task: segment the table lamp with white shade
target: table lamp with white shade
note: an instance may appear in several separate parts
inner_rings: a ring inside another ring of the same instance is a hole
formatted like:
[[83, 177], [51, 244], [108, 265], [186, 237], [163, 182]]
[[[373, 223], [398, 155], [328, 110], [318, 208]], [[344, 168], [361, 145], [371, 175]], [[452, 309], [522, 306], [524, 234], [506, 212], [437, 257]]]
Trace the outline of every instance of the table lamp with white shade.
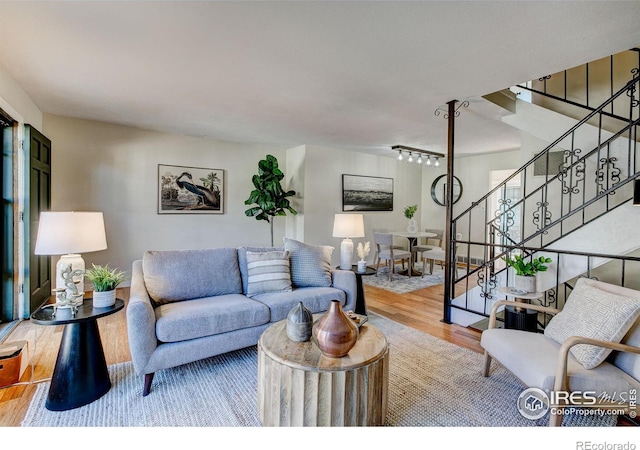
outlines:
[[365, 237], [363, 219], [363, 214], [335, 214], [333, 232], [333, 237], [341, 237], [345, 239], [341, 242], [340, 263], [340, 268], [344, 270], [350, 270], [352, 266], [351, 262], [353, 254], [353, 243], [351, 238]]
[[80, 270], [83, 275], [74, 278], [79, 292], [84, 292], [84, 278], [85, 262], [80, 254], [98, 251], [107, 249], [106, 236], [102, 212], [41, 212], [34, 254], [39, 255], [61, 255], [56, 265], [56, 289], [66, 288], [62, 272], [71, 263], [71, 270]]

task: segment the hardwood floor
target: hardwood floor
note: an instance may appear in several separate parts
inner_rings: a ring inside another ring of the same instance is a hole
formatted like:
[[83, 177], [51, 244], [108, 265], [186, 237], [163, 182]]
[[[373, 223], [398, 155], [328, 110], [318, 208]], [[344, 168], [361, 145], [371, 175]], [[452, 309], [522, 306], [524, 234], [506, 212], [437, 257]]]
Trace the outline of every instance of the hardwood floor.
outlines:
[[[385, 290], [364, 285], [368, 310], [452, 343], [480, 353], [483, 352], [479, 344], [480, 332], [454, 324], [446, 324], [441, 322], [443, 311], [442, 301], [443, 295], [443, 285], [438, 285], [405, 294], [395, 294]], [[18, 427], [24, 418], [37, 385], [31, 381], [47, 380], [52, 374], [64, 326], [41, 326], [33, 324], [26, 320], [16, 326], [4, 342], [23, 340], [28, 341], [27, 354], [32, 355], [33, 375], [29, 364], [21, 380], [21, 384], [5, 388], [0, 388], [0, 427]], [[108, 365], [129, 361], [130, 357], [126, 328], [125, 309], [115, 314], [100, 319], [98, 323], [106, 359]], [[618, 426], [638, 426], [637, 423], [627, 418], [620, 418]], [[128, 302], [129, 288], [118, 289], [118, 297]]]
[[[448, 325], [441, 322], [442, 314], [442, 285], [434, 286], [402, 295], [365, 285], [365, 292], [368, 309], [373, 312], [461, 346], [480, 352], [479, 333], [454, 324]], [[26, 412], [37, 385], [29, 382], [51, 378], [64, 326], [43, 326], [32, 324], [29, 320], [19, 323], [4, 342], [23, 340], [28, 342], [27, 353], [31, 353], [34, 372], [31, 375], [31, 365], [27, 366], [20, 385], [0, 389], [0, 426], [19, 426]], [[125, 310], [100, 319], [98, 323], [106, 359], [108, 365], [129, 361], [130, 357], [126, 329]], [[118, 297], [128, 301], [129, 288], [118, 289]]]
[[484, 352], [480, 345], [480, 332], [455, 324], [447, 324], [442, 322], [443, 314], [443, 285], [437, 285], [405, 294], [397, 294], [365, 284], [365, 293], [368, 310], [441, 339], [480, 353]]

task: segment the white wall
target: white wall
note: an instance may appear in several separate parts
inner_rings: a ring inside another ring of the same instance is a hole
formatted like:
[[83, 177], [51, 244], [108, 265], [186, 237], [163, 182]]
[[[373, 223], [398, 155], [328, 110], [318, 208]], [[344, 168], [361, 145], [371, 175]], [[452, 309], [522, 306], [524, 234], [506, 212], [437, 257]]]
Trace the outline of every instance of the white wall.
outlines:
[[[423, 192], [422, 208], [418, 212], [420, 215], [420, 229], [445, 229], [446, 208], [436, 203], [431, 196], [431, 187], [436, 178], [446, 173], [446, 161], [443, 160], [438, 168], [422, 168], [422, 194]], [[461, 179], [463, 186], [463, 193], [460, 200], [456, 205], [463, 203], [469, 194], [465, 192], [464, 187], [466, 183]], [[456, 164], [454, 168], [455, 175], [460, 178]]]
[[[0, 107], [4, 109], [9, 113], [13, 111], [20, 115], [25, 124], [29, 124], [40, 130], [42, 126], [42, 113], [25, 92], [0, 64]], [[14, 119], [19, 120], [15, 116]]]
[[285, 185], [287, 190], [292, 189], [296, 191], [296, 195], [289, 200], [297, 213], [295, 216], [290, 216], [286, 222], [286, 236], [304, 242], [304, 216], [305, 180], [305, 161], [306, 151], [305, 146], [300, 146], [287, 150], [286, 168], [285, 175]]
[[[416, 165], [410, 165], [399, 163], [392, 158], [374, 156], [361, 153], [307, 145], [304, 150], [305, 154], [304, 193], [304, 230], [305, 242], [312, 244], [320, 244], [331, 245], [335, 247], [332, 264], [339, 265], [339, 249], [342, 239], [332, 236], [334, 214], [342, 212], [342, 175], [346, 174], [393, 178], [394, 192], [394, 204], [393, 211], [364, 211], [365, 237], [354, 239], [354, 248], [359, 242], [370, 241], [373, 249], [367, 259], [371, 262], [374, 254], [373, 245], [373, 228], [385, 228], [391, 231], [405, 230], [407, 225], [403, 212], [407, 205], [418, 204], [420, 211], [423, 202], [422, 181], [422, 169]], [[354, 263], [358, 256], [354, 253]]]
[[[454, 218], [470, 207], [472, 203], [477, 201], [488, 193], [491, 186], [490, 171], [497, 170], [518, 169], [523, 163], [521, 149], [514, 150], [497, 153], [460, 157], [455, 160], [454, 172], [463, 184], [463, 193], [460, 201], [454, 205]], [[457, 231], [462, 233], [463, 239], [484, 242], [484, 216], [492, 217], [494, 212], [484, 210], [484, 204], [480, 204], [474, 211], [472, 226], [470, 230], [467, 220], [460, 220]], [[482, 248], [476, 247], [471, 249], [470, 257], [482, 257]], [[466, 255], [467, 249], [460, 246], [459, 255]]]
[[[333, 215], [342, 212], [342, 173], [394, 178], [394, 210], [390, 212], [365, 212], [366, 240], [373, 241], [373, 228], [406, 229], [403, 207], [414, 203], [422, 206], [422, 168], [398, 163], [393, 159], [339, 150], [309, 146], [289, 148], [268, 145], [229, 143], [174, 135], [105, 123], [45, 114], [43, 132], [52, 142], [52, 210], [91, 210], [104, 212], [108, 244], [108, 250], [83, 255], [86, 263], [107, 264], [129, 271], [133, 260], [140, 258], [145, 250], [189, 249], [194, 248], [270, 244], [269, 224], [246, 217], [244, 201], [253, 188], [251, 178], [257, 171], [257, 162], [268, 154], [276, 156], [285, 174], [285, 187], [297, 191], [291, 202], [299, 215], [275, 218], [274, 242], [277, 246], [285, 235], [312, 244], [331, 245], [339, 249], [341, 239], [332, 237]], [[200, 215], [165, 215], [157, 213], [157, 190], [158, 164], [225, 169], [225, 213]], [[334, 252], [334, 265], [339, 265], [339, 252]]]
[[[107, 264], [130, 271], [132, 261], [141, 257], [146, 250], [192, 249], [196, 248], [270, 244], [270, 229], [267, 221], [259, 221], [245, 216], [244, 212], [249, 206], [243, 203], [253, 188], [251, 178], [257, 171], [258, 161], [268, 154], [275, 155], [286, 174], [286, 149], [273, 146], [227, 143], [142, 130], [130, 127], [50, 115], [45, 115], [43, 132], [52, 142], [52, 210], [91, 210], [104, 212], [108, 246], [108, 250], [83, 255], [88, 266], [92, 263]], [[157, 213], [158, 164], [163, 164], [220, 169], [224, 169], [224, 214], [170, 215]], [[274, 240], [281, 243], [285, 230], [285, 218], [277, 217], [274, 223]]]

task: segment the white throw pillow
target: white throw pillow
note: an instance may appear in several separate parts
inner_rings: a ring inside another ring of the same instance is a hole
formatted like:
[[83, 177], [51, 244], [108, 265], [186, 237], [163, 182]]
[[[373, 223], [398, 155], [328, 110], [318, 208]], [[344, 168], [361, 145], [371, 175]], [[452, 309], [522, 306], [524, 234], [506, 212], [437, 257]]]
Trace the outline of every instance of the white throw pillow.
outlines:
[[259, 294], [270, 292], [287, 292], [292, 290], [288, 252], [284, 251], [256, 252], [247, 251], [246, 254], [248, 273], [247, 296], [252, 297]]
[[[562, 311], [552, 318], [543, 333], [561, 345], [569, 336], [579, 336], [619, 343], [639, 316], [640, 312], [640, 299], [627, 297], [599, 289], [580, 278], [577, 282], [575, 287], [569, 296]], [[587, 369], [592, 369], [600, 365], [613, 350], [602, 347], [585, 344], [579, 344], [572, 347], [570, 351], [577, 360]]]
[[310, 245], [288, 238], [284, 238], [284, 249], [289, 252], [291, 263], [291, 276], [292, 284], [296, 287], [329, 287], [332, 285], [331, 268], [331, 258], [334, 247], [318, 245]]

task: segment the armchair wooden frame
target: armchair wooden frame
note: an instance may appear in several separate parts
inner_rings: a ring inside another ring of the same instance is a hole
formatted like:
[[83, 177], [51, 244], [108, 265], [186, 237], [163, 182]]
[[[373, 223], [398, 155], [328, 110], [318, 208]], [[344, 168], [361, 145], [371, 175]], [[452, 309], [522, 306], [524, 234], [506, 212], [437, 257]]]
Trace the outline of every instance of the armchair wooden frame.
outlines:
[[[626, 344], [619, 343], [578, 336], [571, 336], [562, 343], [558, 352], [556, 370], [553, 390], [556, 392], [567, 390], [568, 385], [567, 368], [569, 353], [572, 347], [579, 344], [588, 344], [611, 349], [615, 351], [636, 353], [634, 354], [640, 354], [640, 348]], [[504, 300], [499, 300], [493, 306], [490, 315], [488, 329], [495, 328], [497, 319], [496, 318], [500, 306], [513, 305], [514, 301]], [[614, 403], [601, 400], [595, 406], [605, 409], [611, 409], [622, 410], [626, 413], [630, 412], [632, 406], [628, 403], [624, 404]], [[559, 405], [551, 405], [556, 412], [555, 414], [550, 414], [549, 422], [549, 426], [561, 426], [563, 417], [562, 411], [563, 407]], [[552, 314], [556, 314], [561, 311], [558, 309], [535, 304], [527, 304], [525, 308], [544, 313]], [[489, 373], [492, 356], [485, 350], [484, 355], [483, 376], [487, 377]]]

